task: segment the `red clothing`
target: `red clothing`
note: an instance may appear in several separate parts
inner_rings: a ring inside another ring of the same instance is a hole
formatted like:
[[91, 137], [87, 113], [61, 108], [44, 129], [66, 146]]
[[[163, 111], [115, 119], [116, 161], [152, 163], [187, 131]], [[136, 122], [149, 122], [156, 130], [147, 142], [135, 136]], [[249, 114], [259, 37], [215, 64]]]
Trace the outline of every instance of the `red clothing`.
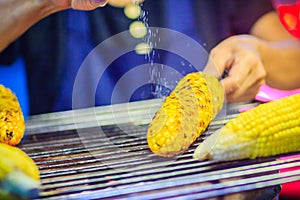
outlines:
[[[298, 181], [282, 184], [282, 188], [280, 194], [280, 198], [287, 199], [300, 199], [300, 180]], [[283, 173], [295, 170], [300, 170], [300, 167], [291, 167], [293, 168], [289, 168], [280, 170], [280, 173]], [[282, 157], [281, 160], [284, 160], [294, 158], [298, 158], [300, 157], [300, 153], [299, 155], [293, 156]]]

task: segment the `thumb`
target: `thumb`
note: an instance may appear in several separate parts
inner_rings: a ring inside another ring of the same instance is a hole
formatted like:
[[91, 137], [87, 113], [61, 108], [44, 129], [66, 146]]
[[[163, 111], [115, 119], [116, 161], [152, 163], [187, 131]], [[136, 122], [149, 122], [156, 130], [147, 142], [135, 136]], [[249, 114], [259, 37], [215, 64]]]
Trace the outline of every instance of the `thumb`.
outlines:
[[227, 95], [229, 95], [235, 92], [238, 88], [239, 87], [237, 82], [234, 78], [230, 77], [226, 77], [228, 78], [225, 78], [220, 82], [223, 87], [224, 87], [225, 93]]
[[204, 72], [206, 72], [216, 77], [220, 78], [226, 69], [231, 67], [232, 64], [234, 59], [232, 54], [231, 51], [225, 48], [222, 48], [221, 45], [219, 46], [214, 48], [210, 53], [208, 62], [204, 69]]

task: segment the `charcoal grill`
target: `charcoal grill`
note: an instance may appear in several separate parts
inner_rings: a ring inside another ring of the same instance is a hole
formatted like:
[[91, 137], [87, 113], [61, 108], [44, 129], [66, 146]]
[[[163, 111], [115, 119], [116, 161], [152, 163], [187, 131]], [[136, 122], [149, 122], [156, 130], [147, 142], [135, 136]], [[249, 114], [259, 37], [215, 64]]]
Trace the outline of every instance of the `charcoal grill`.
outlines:
[[192, 155], [196, 147], [211, 133], [222, 126], [230, 119], [236, 117], [236, 110], [241, 106], [250, 106], [242, 104], [227, 107], [227, 117], [216, 118], [210, 125], [205, 133], [183, 154], [174, 158], [163, 158], [153, 155], [148, 148], [146, 138], [147, 125], [150, 121], [152, 116], [162, 103], [160, 99], [151, 100], [105, 106], [32, 116], [27, 120], [26, 136], [21, 143], [20, 147], [32, 157], [40, 168], [42, 185], [40, 195], [37, 199], [155, 199], [187, 199], [230, 198], [234, 195], [247, 194], [249, 198], [253, 195], [251, 199], [259, 199], [259, 195], [278, 194], [280, 188], [279, 184], [300, 180], [300, 170], [282, 173], [277, 173], [281, 169], [300, 166], [300, 158], [292, 158], [284, 160], [279, 160], [279, 156], [264, 158], [228, 162], [200, 161], [193, 160]]

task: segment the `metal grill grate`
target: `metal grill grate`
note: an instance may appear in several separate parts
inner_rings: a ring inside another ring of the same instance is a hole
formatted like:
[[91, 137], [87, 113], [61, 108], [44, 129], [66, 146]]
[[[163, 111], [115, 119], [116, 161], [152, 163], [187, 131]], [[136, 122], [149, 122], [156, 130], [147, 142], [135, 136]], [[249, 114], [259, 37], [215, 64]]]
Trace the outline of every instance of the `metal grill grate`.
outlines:
[[[145, 199], [204, 199], [248, 191], [247, 196], [256, 195], [273, 196], [278, 193], [278, 184], [300, 180], [300, 170], [282, 173], [278, 173], [279, 170], [300, 165], [300, 158], [292, 158], [284, 160], [279, 160], [279, 156], [250, 160], [217, 163], [213, 161], [200, 162], [192, 159], [193, 151], [203, 139], [236, 115], [230, 114], [224, 119], [218, 119], [213, 121], [208, 129], [186, 153], [175, 158], [161, 158], [154, 155], [148, 149], [146, 138], [147, 125], [154, 113], [161, 104], [161, 100], [151, 100], [147, 101], [73, 111], [32, 116], [27, 122], [27, 134], [20, 147], [32, 157], [40, 168], [42, 185], [39, 199], [114, 199], [118, 198]], [[232, 112], [235, 108], [229, 108]]]

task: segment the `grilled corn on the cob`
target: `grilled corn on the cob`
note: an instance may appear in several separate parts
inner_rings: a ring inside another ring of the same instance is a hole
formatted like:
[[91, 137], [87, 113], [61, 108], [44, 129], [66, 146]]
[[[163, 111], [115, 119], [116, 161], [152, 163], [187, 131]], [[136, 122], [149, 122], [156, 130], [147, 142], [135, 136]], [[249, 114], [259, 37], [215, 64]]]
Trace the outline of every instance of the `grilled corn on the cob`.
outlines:
[[7, 88], [2, 85], [0, 85], [0, 143], [5, 143], [11, 145], [17, 145], [21, 140], [24, 134], [25, 128], [25, 124], [23, 114], [16, 96], [15, 96], [11, 90]]
[[171, 157], [179, 154], [183, 152], [199, 137], [202, 132], [204, 132], [208, 125], [221, 109], [223, 105], [224, 97], [224, 90], [216, 78], [201, 72], [195, 72], [187, 75], [180, 81], [176, 87], [170, 94], [157, 112], [148, 128], [147, 137], [148, 145], [152, 152], [160, 156]]
[[230, 120], [225, 126], [214, 133], [198, 146], [194, 154], [194, 158], [201, 160], [206, 159], [212, 159], [220, 161], [243, 159], [248, 158], [253, 159], [257, 157], [263, 157], [291, 152], [300, 151], [300, 94], [287, 97], [271, 102], [260, 105], [253, 109], [240, 114], [237, 118]]
[[0, 160], [0, 197], [4, 198], [5, 196], [10, 197], [14, 197], [18, 199], [25, 198], [30, 198], [38, 194], [38, 190], [40, 183], [39, 170], [34, 162], [27, 154], [17, 147], [14, 147], [0, 142], [0, 155], [1, 153]]

